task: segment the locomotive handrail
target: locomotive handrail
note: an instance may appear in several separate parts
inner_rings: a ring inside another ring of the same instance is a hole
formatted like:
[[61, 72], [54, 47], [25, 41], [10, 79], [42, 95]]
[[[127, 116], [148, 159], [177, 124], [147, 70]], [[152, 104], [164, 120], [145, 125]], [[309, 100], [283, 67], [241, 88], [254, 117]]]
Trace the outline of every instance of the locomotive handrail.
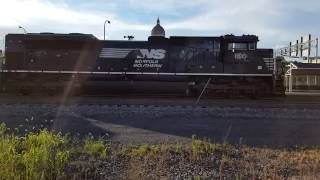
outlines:
[[177, 73], [157, 72], [107, 72], [87, 71], [60, 71], [62, 70], [56, 71], [36, 70], [9, 70], [3, 69], [3, 72], [7, 72], [26, 73], [30, 72], [35, 73], [52, 73], [71, 74], [98, 74], [117, 75], [124, 75], [122, 74], [129, 75], [164, 75], [183, 76], [253, 76], [262, 77], [273, 76], [273, 74], [272, 73], [268, 74], [244, 74], [224, 73]]

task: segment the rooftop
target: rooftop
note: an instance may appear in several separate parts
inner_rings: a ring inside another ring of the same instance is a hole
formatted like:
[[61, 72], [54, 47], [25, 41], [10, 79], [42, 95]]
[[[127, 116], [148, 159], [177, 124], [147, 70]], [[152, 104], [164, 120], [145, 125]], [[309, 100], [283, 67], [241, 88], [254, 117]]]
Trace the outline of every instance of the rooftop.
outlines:
[[310, 63], [292, 63], [299, 69], [320, 69], [320, 64]]

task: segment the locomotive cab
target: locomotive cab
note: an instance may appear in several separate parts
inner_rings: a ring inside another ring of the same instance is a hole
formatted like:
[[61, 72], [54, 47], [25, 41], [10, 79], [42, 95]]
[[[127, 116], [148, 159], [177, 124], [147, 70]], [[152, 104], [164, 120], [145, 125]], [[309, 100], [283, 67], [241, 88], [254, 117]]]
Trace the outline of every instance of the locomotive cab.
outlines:
[[216, 92], [217, 91], [221, 91], [226, 94], [248, 94], [253, 96], [257, 96], [271, 94], [273, 93], [273, 87], [274, 83], [273, 80], [274, 68], [273, 49], [261, 49], [257, 48], [257, 44], [259, 40], [257, 36], [253, 35], [246, 35], [238, 36], [230, 35], [226, 35], [221, 37], [221, 61], [223, 66], [222, 70], [223, 74], [223, 78], [217, 77], [211, 77], [211, 82], [208, 87]]
[[252, 74], [263, 74], [270, 73], [270, 68], [266, 66], [265, 61], [264, 63], [264, 58], [273, 58], [273, 51], [270, 49], [258, 49], [257, 44], [259, 40], [257, 36], [253, 35], [233, 36], [235, 35], [227, 35], [223, 37], [224, 41], [224, 59], [223, 57], [224, 65], [224, 73], [241, 74], [245, 74], [249, 72]]

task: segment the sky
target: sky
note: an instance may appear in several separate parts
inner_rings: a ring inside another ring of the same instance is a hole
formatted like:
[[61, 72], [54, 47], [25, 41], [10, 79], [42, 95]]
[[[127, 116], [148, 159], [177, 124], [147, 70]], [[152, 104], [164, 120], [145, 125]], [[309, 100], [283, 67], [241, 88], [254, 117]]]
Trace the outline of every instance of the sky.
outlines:
[[99, 39], [103, 39], [103, 25], [106, 18], [112, 22], [106, 26], [106, 33], [107, 39], [112, 39], [123, 40], [125, 35], [134, 35], [136, 40], [146, 40], [150, 34], [151, 29], [155, 25], [157, 17], [160, 17], [161, 25], [165, 28], [167, 36], [218, 36], [226, 34], [233, 34], [237, 35], [248, 34], [253, 34], [258, 35], [260, 39], [259, 46], [265, 48], [275, 48], [287, 45], [291, 41], [295, 40], [310, 33], [316, 37], [320, 37], [320, 0], [314, 0], [226, 0], [160, 0], [156, 1], [152, 0], [0, 0], [0, 48], [3, 48], [5, 34], [12, 33], [23, 33], [23, 30], [17, 27], [22, 26], [29, 32], [35, 33], [40, 32], [71, 33], [75, 32], [93, 34]]

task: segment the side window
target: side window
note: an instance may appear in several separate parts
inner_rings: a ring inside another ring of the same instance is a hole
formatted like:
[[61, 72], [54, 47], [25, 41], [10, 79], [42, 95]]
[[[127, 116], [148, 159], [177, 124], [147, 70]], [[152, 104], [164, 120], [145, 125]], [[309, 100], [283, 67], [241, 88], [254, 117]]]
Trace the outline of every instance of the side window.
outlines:
[[256, 48], [256, 43], [254, 42], [250, 43], [249, 44], [249, 50], [255, 50]]
[[228, 50], [233, 50], [231, 51], [236, 50], [248, 50], [248, 43], [229, 43], [228, 46]]
[[220, 42], [216, 41], [214, 41], [214, 50], [215, 52], [219, 52], [220, 50]]
[[248, 44], [246, 43], [235, 43], [235, 49], [238, 50], [247, 50], [248, 48]]
[[228, 43], [228, 50], [234, 50], [234, 43]]

